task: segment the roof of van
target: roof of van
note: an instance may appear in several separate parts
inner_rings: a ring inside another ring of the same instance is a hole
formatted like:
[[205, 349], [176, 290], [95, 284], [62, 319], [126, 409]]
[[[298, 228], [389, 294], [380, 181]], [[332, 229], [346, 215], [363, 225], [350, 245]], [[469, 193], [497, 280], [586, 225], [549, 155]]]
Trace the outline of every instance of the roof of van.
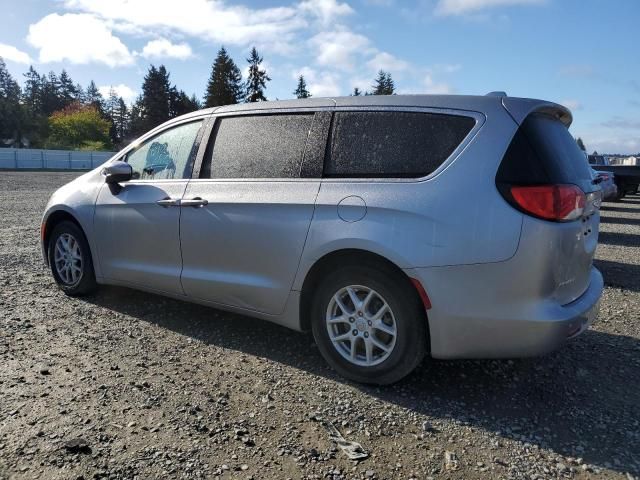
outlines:
[[297, 99], [237, 104], [211, 108], [185, 115], [185, 117], [207, 113], [224, 113], [299, 108], [347, 107], [351, 106], [358, 107], [421, 107], [445, 109], [475, 111], [480, 112], [493, 109], [501, 103], [517, 123], [521, 123], [528, 114], [534, 111], [542, 111], [552, 114], [560, 119], [567, 127], [571, 124], [572, 118], [570, 111], [563, 106], [547, 101], [527, 98], [509, 97], [500, 92], [494, 92], [484, 96], [462, 95], [376, 95]]

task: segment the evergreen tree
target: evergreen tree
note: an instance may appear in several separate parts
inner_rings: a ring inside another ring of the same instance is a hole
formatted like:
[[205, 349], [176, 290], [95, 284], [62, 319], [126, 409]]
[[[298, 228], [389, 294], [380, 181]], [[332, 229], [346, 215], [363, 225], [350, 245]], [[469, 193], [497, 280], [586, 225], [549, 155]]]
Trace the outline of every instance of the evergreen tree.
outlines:
[[194, 93], [191, 98], [183, 90], [178, 90], [176, 86], [170, 88], [170, 117], [172, 118], [201, 109], [201, 106]]
[[580, 149], [585, 152], [586, 152], [586, 148], [583, 141], [579, 136], [577, 139], [577, 144]]
[[80, 83], [76, 83], [75, 88], [75, 100], [79, 102], [84, 104], [86, 99], [85, 95], [85, 91]]
[[59, 80], [59, 92], [61, 99], [62, 106], [64, 107], [70, 104], [74, 101], [78, 100], [78, 92], [76, 87], [67, 72], [63, 69], [60, 75]]
[[307, 87], [306, 82], [303, 76], [304, 75], [300, 75], [298, 81], [297, 87], [295, 91], [293, 93], [298, 99], [311, 97], [311, 93], [307, 90]]
[[267, 100], [264, 94], [264, 90], [266, 89], [266, 82], [271, 80], [266, 71], [261, 69], [260, 66], [263, 60], [259, 55], [255, 47], [253, 47], [247, 60], [249, 64], [249, 70], [248, 77], [245, 88], [245, 102], [252, 102], [265, 101]]
[[142, 110], [145, 126], [144, 131], [148, 130], [166, 121], [170, 118], [171, 88], [169, 78], [169, 74], [163, 64], [157, 68], [152, 65], [144, 79], [142, 87]]
[[105, 106], [104, 103], [104, 99], [102, 95], [99, 91], [93, 80], [91, 80], [85, 92], [84, 97], [84, 104], [94, 106], [100, 114], [104, 116], [104, 110]]
[[0, 57], [0, 146], [5, 145], [15, 145], [20, 143], [22, 135], [22, 131], [25, 118], [25, 107], [20, 103], [21, 91], [17, 82], [10, 74], [2, 57]]
[[146, 122], [144, 116], [143, 98], [140, 94], [136, 99], [136, 100], [131, 107], [129, 113], [129, 133], [131, 137], [136, 137], [145, 132]]
[[211, 74], [207, 84], [205, 97], [204, 99], [205, 107], [211, 107], [223, 105], [235, 104], [240, 102], [243, 94], [241, 81], [242, 77], [240, 70], [228, 54], [225, 48], [221, 47], [212, 66]]
[[60, 82], [55, 72], [51, 71], [45, 78], [44, 74], [41, 78], [42, 92], [42, 113], [47, 116], [60, 109], [63, 107], [62, 103]]
[[104, 114], [106, 118], [110, 124], [109, 133], [110, 139], [112, 144], [115, 145], [119, 144], [118, 131], [115, 119], [117, 111], [119, 107], [119, 98], [114, 88], [111, 86], [109, 90], [109, 93], [104, 105], [105, 105], [105, 109]]
[[28, 72], [24, 74], [25, 79], [23, 95], [23, 101], [34, 114], [38, 114], [42, 112], [42, 83], [40, 74], [31, 65]]
[[380, 70], [374, 82], [372, 95], [390, 95], [394, 94], [395, 90], [395, 85], [390, 73]]
[[114, 113], [113, 123], [115, 127], [116, 135], [118, 142], [118, 146], [123, 146], [124, 142], [125, 144], [129, 133], [129, 114], [127, 106], [122, 97], [119, 97], [117, 107]]
[[357, 87], [355, 87], [353, 91], [352, 96], [361, 96], [362, 94], [361, 90]]

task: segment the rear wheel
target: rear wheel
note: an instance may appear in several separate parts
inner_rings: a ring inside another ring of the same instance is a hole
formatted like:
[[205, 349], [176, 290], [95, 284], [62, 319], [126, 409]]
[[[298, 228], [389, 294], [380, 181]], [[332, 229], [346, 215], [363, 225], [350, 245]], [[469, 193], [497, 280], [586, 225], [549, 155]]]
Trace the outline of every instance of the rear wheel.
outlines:
[[68, 295], [75, 296], [87, 294], [94, 290], [97, 286], [89, 246], [85, 236], [79, 227], [74, 222], [64, 221], [55, 226], [49, 240], [48, 257], [53, 276], [58, 286]]
[[347, 266], [334, 271], [321, 281], [312, 304], [312, 329], [314, 338], [323, 357], [340, 374], [355, 381], [382, 385], [396, 382], [411, 372], [422, 360], [427, 350], [428, 338], [424, 309], [413, 287], [407, 278], [387, 267], [367, 266]]

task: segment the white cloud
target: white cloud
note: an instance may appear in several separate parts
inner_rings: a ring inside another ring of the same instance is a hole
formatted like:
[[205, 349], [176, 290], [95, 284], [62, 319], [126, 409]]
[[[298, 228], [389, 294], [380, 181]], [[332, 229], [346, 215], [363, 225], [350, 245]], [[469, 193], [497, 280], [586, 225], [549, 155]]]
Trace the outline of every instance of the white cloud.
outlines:
[[22, 51], [11, 45], [0, 43], [0, 56], [5, 60], [23, 64], [27, 64], [32, 63], [32, 59], [30, 57], [27, 53]]
[[374, 71], [383, 70], [389, 72], [393, 75], [393, 74], [407, 70], [410, 68], [410, 64], [407, 62], [398, 58], [391, 54], [386, 52], [379, 52], [366, 63]]
[[156, 39], [148, 42], [143, 48], [141, 55], [146, 58], [163, 58], [167, 57], [171, 58], [186, 59], [194, 55], [193, 54], [191, 47], [186, 43], [173, 44], [172, 42], [166, 39]]
[[447, 74], [454, 73], [462, 69], [462, 65], [460, 64], [437, 64], [432, 67], [432, 71], [439, 73], [443, 73]]
[[341, 70], [353, 70], [356, 65], [356, 57], [363, 54], [370, 53], [372, 50], [369, 39], [366, 36], [346, 30], [322, 31], [312, 37], [309, 42], [316, 51], [316, 60], [318, 64]]
[[64, 0], [67, 8], [91, 13], [113, 22], [115, 29], [123, 29], [131, 33], [137, 29], [144, 31], [176, 32], [219, 43], [242, 45], [257, 43], [259, 47], [268, 44], [273, 50], [284, 51], [291, 49], [293, 33], [308, 26], [304, 11], [295, 7], [280, 7], [252, 9], [241, 5], [231, 6], [220, 0], [180, 0], [178, 9], [175, 2], [158, 0], [152, 3], [147, 0]]
[[595, 76], [596, 70], [592, 65], [586, 64], [569, 64], [560, 68], [559, 73], [564, 76], [585, 78]]
[[120, 84], [116, 85], [104, 85], [99, 87], [98, 89], [101, 94], [106, 99], [110, 94], [111, 89], [113, 89], [118, 97], [122, 97], [125, 102], [130, 103], [133, 101], [136, 96], [136, 92], [125, 84]]
[[640, 137], [631, 137], [625, 134], [611, 134], [599, 132], [580, 131], [575, 134], [583, 139], [587, 145], [589, 152], [594, 150], [600, 153], [611, 153], [632, 154], [640, 152]]
[[340, 17], [352, 14], [355, 11], [346, 3], [340, 3], [335, 0], [305, 0], [298, 5], [301, 11], [310, 13], [319, 19], [322, 23], [326, 25], [332, 22], [336, 19]]
[[340, 77], [338, 73], [325, 71], [319, 72], [309, 67], [304, 67], [300, 69], [292, 72], [292, 78], [296, 80], [298, 79], [300, 75], [304, 76], [309, 92], [315, 97], [332, 97], [341, 95], [340, 81]]
[[111, 67], [134, 64], [134, 59], [128, 49], [119, 38], [115, 37], [105, 23], [92, 15], [84, 14], [49, 14], [34, 24], [30, 25], [27, 39], [30, 44], [39, 49], [39, 59], [42, 63], [68, 61], [75, 64], [98, 63], [103, 63]]
[[442, 82], [438, 82], [434, 80], [431, 74], [427, 74], [423, 81], [423, 89], [421, 93], [432, 94], [449, 94], [453, 92], [452, 88], [449, 84]]
[[582, 103], [577, 100], [573, 99], [566, 99], [559, 102], [560, 104], [573, 111], [577, 110], [581, 110], [583, 107]]
[[436, 15], [463, 15], [471, 13], [477, 13], [486, 9], [504, 6], [525, 5], [531, 5], [542, 4], [546, 0], [439, 0], [435, 8]]

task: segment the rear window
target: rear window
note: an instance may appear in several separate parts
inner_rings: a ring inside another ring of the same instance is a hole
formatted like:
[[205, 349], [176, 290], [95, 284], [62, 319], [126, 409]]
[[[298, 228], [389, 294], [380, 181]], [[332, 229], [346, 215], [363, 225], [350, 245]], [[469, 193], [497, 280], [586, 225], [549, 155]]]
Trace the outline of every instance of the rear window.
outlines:
[[332, 132], [332, 143], [329, 157], [325, 163], [325, 176], [334, 177], [420, 177], [430, 174], [440, 166], [460, 144], [475, 125], [475, 120], [469, 117], [452, 115], [410, 112], [337, 112], [334, 117]]
[[528, 116], [516, 133], [501, 163], [496, 180], [501, 183], [525, 185], [542, 184], [576, 184], [580, 186], [591, 184], [591, 170], [584, 154], [580, 149], [564, 124], [550, 115], [534, 114]]
[[313, 114], [277, 114], [249, 116], [225, 117], [216, 120], [213, 147], [204, 162], [200, 178], [299, 178], [304, 151], [313, 119]]

